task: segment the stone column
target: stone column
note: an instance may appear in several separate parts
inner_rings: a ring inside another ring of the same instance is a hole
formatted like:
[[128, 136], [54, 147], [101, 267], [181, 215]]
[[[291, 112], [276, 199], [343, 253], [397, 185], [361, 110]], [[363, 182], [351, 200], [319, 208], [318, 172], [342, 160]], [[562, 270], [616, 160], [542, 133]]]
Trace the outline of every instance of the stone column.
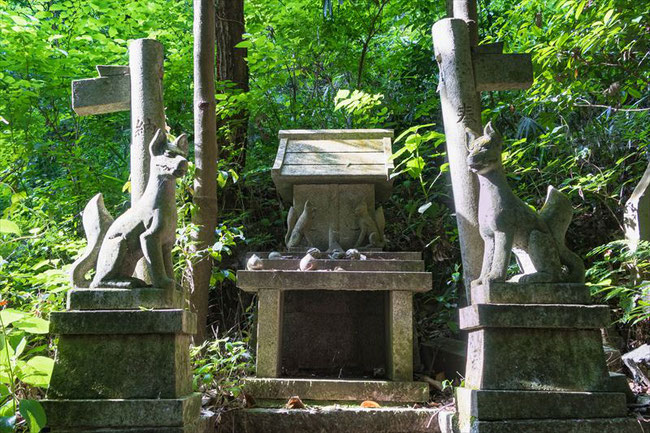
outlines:
[[[447, 148], [462, 257], [465, 284], [468, 289], [471, 281], [480, 275], [483, 252], [483, 242], [479, 232], [478, 221], [478, 204], [479, 188], [476, 176], [470, 172], [466, 162], [468, 141], [466, 128], [481, 132], [481, 114], [480, 97], [476, 89], [471, 50], [470, 28], [464, 19], [450, 18], [437, 22], [432, 29], [435, 54], [440, 70], [440, 82], [439, 89], [447, 144]], [[468, 304], [472, 298], [466, 289]]]
[[[163, 74], [163, 63], [164, 57], [162, 43], [152, 39], [138, 39], [131, 42], [129, 46], [129, 59], [131, 94], [131, 150], [130, 154], [131, 168], [131, 206], [135, 205], [144, 192], [148, 179], [150, 163], [149, 145], [158, 129], [166, 132], [162, 84]], [[136, 267], [135, 276], [148, 282], [151, 281], [148, 270], [144, 262], [140, 261]], [[167, 198], [173, 203], [174, 197]], [[174, 189], [170, 189], [170, 194], [174, 194]]]
[[148, 179], [149, 169], [149, 144], [158, 129], [166, 130], [164, 109], [162, 80], [163, 76], [163, 47], [161, 43], [152, 39], [138, 39], [131, 42], [129, 46], [129, 63], [131, 82], [131, 185], [132, 206], [140, 198], [144, 191]]
[[404, 291], [391, 291], [388, 293], [387, 336], [388, 340], [387, 344], [388, 354], [388, 377], [393, 381], [409, 382], [413, 380], [413, 304], [412, 300], [413, 296], [412, 292]]
[[282, 321], [283, 311], [283, 293], [281, 290], [261, 289], [258, 292], [257, 357], [256, 366], [257, 378], [278, 378], [281, 374]]

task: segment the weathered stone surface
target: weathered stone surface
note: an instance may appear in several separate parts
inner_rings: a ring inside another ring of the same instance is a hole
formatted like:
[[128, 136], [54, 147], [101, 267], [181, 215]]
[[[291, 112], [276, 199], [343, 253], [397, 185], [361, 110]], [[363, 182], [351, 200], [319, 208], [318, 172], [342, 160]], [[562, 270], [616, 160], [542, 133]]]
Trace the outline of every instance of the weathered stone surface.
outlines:
[[179, 290], [167, 290], [152, 288], [120, 289], [73, 289], [68, 292], [67, 307], [68, 310], [104, 310], [137, 309], [144, 308], [182, 308], [183, 304], [183, 293]]
[[[469, 290], [469, 283], [478, 277], [481, 271], [483, 252], [483, 241], [480, 235], [478, 217], [479, 186], [475, 174], [470, 171], [467, 163], [468, 145], [467, 128], [474, 130], [481, 129], [481, 110], [480, 95], [477, 91], [472, 58], [469, 25], [464, 19], [456, 18], [438, 20], [432, 27], [432, 34], [434, 50], [440, 73], [439, 90], [445, 130], [447, 152], [452, 183], [453, 194], [463, 266], [464, 280]], [[471, 295], [468, 289], [466, 296], [469, 303]]]
[[[389, 251], [365, 251], [364, 249], [363, 254], [370, 260], [422, 260], [422, 252], [404, 251], [399, 252]], [[308, 248], [297, 248], [291, 251], [279, 252], [284, 259], [289, 259], [300, 260], [305, 254]], [[245, 255], [244, 263], [253, 255], [257, 255], [263, 259], [268, 257], [269, 252], [250, 252]]]
[[485, 247], [481, 275], [470, 285], [487, 284], [494, 281], [501, 282], [505, 281], [510, 263], [511, 253], [515, 254], [521, 272], [510, 280], [530, 283], [557, 282], [584, 283], [585, 269], [581, 258], [565, 246], [565, 235], [572, 218], [573, 209], [569, 200], [563, 193], [549, 185], [546, 200], [543, 207], [539, 213], [532, 209], [513, 193], [508, 184], [501, 159], [503, 141], [501, 135], [488, 122], [482, 134], [475, 130], [469, 134], [472, 138], [467, 159], [467, 165], [478, 177], [480, 188], [480, 196], [478, 214], [480, 228]]
[[[400, 271], [415, 272], [424, 272], [424, 261], [420, 260], [380, 260], [376, 259], [372, 260], [346, 260], [316, 259], [316, 269], [325, 270], [333, 270], [340, 267], [346, 271], [360, 271], [365, 272], [369, 271], [382, 272]], [[266, 259], [261, 259], [261, 263], [262, 269], [273, 270], [298, 270], [300, 259], [278, 259], [274, 260]]]
[[[365, 223], [374, 226], [374, 230], [378, 230], [375, 241], [383, 241], [383, 212], [379, 222], [376, 217], [375, 192], [375, 185], [369, 184], [301, 184], [293, 186], [293, 207], [289, 210], [288, 223], [288, 231], [285, 241], [288, 248], [294, 248], [301, 245], [309, 247], [316, 247], [323, 251], [335, 248], [347, 249], [371, 246], [382, 248], [385, 243], [371, 244]], [[305, 206], [309, 202], [308, 208], [305, 212]], [[365, 215], [363, 221], [360, 212]]]
[[50, 385], [47, 393], [48, 399], [153, 399], [158, 398], [169, 399], [181, 397], [192, 392], [189, 354], [190, 335], [158, 334], [144, 334], [130, 335], [120, 334], [74, 335], [66, 334], [59, 337], [58, 351]]
[[389, 293], [387, 333], [389, 353], [388, 362], [388, 377], [392, 380], [406, 382], [413, 380], [413, 296], [411, 292], [401, 291], [393, 291]]
[[565, 419], [588, 418], [608, 418], [623, 417], [627, 415], [626, 399], [624, 393], [616, 393], [602, 392], [598, 393], [578, 392], [532, 391], [511, 391], [473, 390], [461, 387], [456, 389], [456, 396], [459, 413], [467, 419], [461, 422], [468, 422], [471, 417], [482, 421], [514, 419]]
[[601, 305], [532, 305], [510, 304], [479, 304], [466, 307], [460, 310], [460, 327], [464, 330], [474, 330], [486, 328], [529, 328], [586, 329], [599, 329], [609, 324], [609, 307]]
[[437, 410], [431, 409], [393, 408], [366, 409], [355, 407], [328, 406], [304, 410], [270, 409], [246, 409], [227, 412], [217, 430], [220, 433], [287, 433], [291, 432], [310, 433], [373, 433], [377, 432], [388, 433], [439, 433], [437, 418]]
[[272, 177], [281, 196], [287, 201], [293, 201], [293, 185], [316, 184], [356, 184], [361, 183], [375, 185], [378, 200], [386, 200], [390, 195], [392, 181], [389, 176], [393, 168], [393, 162], [389, 160], [393, 132], [389, 130], [291, 130], [279, 132], [280, 143], [272, 172]]
[[643, 433], [642, 428], [637, 420], [632, 418], [608, 418], [606, 419], [580, 419], [558, 420], [525, 420], [491, 421], [477, 421], [473, 423], [471, 429], [460, 429], [461, 433], [511, 433], [515, 432], [536, 433]]
[[196, 332], [196, 316], [188, 311], [177, 309], [167, 310], [121, 310], [52, 312], [50, 318], [50, 333], [59, 335], [66, 334], [78, 335], [87, 334], [107, 335], [120, 334], [170, 334], [179, 333], [192, 334]]
[[371, 378], [386, 378], [387, 360], [386, 316], [387, 294], [383, 292], [358, 291], [284, 291], [282, 351], [282, 374], [290, 377]]
[[256, 372], [258, 377], [279, 377], [281, 373], [282, 324], [283, 322], [283, 292], [279, 290], [265, 290], [258, 290], [257, 337], [256, 364]]
[[527, 89], [533, 84], [533, 72], [532, 59], [530, 54], [510, 54], [475, 52], [473, 58], [474, 73], [477, 91], [495, 91]]
[[82, 80], [76, 80], [72, 82], [72, 107], [76, 114], [80, 116], [103, 114], [121, 111], [126, 111], [130, 110], [131, 101], [130, 84], [130, 75], [128, 75], [128, 66], [125, 73]]
[[432, 277], [430, 273], [416, 272], [371, 272], [349, 271], [294, 271], [263, 270], [259, 271], [237, 271], [238, 287], [246, 291], [256, 291], [260, 289], [295, 290], [373, 290], [425, 292], [432, 289]]
[[650, 241], [650, 163], [641, 180], [637, 185], [626, 205], [624, 220], [626, 238], [631, 242], [631, 248], [635, 250], [640, 240]]
[[121, 400], [44, 400], [43, 404], [48, 416], [48, 424], [55, 431], [73, 426], [78, 430], [82, 428], [86, 429], [95, 428], [172, 427], [196, 423], [199, 417], [201, 405], [201, 394], [195, 393], [176, 399], [143, 399]]
[[273, 379], [247, 378], [245, 382], [245, 390], [256, 399], [285, 400], [294, 395], [298, 395], [303, 400], [338, 401], [357, 401], [370, 400], [380, 402], [423, 402], [429, 399], [429, 389], [427, 383], [366, 380], [301, 379]]
[[489, 282], [488, 284], [476, 286], [472, 288], [472, 301], [476, 304], [591, 304], [591, 297], [589, 289], [586, 285], [581, 284], [563, 283], [541, 283]]
[[522, 328], [504, 328], [502, 329], [486, 329], [470, 332], [468, 339], [468, 360], [466, 372], [466, 387], [473, 389], [506, 390], [586, 391], [595, 392], [609, 390], [609, 377], [606, 366], [599, 330], [528, 329]]

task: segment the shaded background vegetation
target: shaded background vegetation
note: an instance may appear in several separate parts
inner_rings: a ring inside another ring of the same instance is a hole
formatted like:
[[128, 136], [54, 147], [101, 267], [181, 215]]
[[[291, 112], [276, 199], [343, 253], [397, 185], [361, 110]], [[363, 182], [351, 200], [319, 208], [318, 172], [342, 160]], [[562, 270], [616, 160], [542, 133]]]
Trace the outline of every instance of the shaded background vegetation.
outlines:
[[[287, 206], [279, 200], [269, 173], [277, 149], [277, 130], [297, 128], [391, 128], [407, 134], [394, 145], [402, 173], [395, 178], [394, 194], [385, 207], [390, 250], [423, 250], [428, 270], [434, 273], [434, 289], [417, 300], [418, 327], [422, 340], [455, 333], [455, 311], [460, 284], [459, 253], [444, 146], [437, 85], [438, 77], [431, 44], [430, 26], [445, 15], [445, 3], [420, 0], [246, 0], [246, 36], [239, 49], [247, 49], [250, 78], [248, 93], [227, 83], [219, 83], [218, 113], [222, 118], [245, 111], [249, 114], [245, 166], [233, 143], [223, 142], [220, 166], [220, 205], [218, 241], [210, 252], [218, 263], [212, 278], [211, 323], [219, 338], [208, 351], [226, 357], [235, 352], [237, 368], [247, 369], [240, 345], [225, 347], [230, 338], [246, 341], [253, 311], [251, 299], [235, 289], [232, 274], [246, 251], [281, 249]], [[8, 306], [46, 319], [50, 310], [62, 308], [67, 285], [66, 270], [84, 243], [78, 215], [89, 198], [101, 190], [114, 216], [128, 208], [128, 149], [130, 135], [128, 113], [78, 118], [70, 108], [70, 80], [94, 76], [96, 64], [126, 64], [128, 39], [157, 37], [165, 46], [165, 96], [167, 122], [173, 135], [192, 131], [192, 77], [191, 2], [187, 0], [122, 1], [118, 0], [0, 0], [0, 215], [0, 292]], [[589, 254], [590, 278], [594, 291], [609, 299], [632, 347], [648, 333], [641, 297], [644, 281], [636, 271], [647, 263], [647, 247], [632, 255], [621, 240], [623, 206], [648, 164], [650, 88], [650, 9], [646, 3], [632, 0], [482, 0], [480, 34], [482, 42], [504, 41], [506, 52], [532, 52], [536, 82], [526, 92], [494, 92], [483, 95], [484, 120], [493, 120], [507, 139], [504, 158], [512, 186], [520, 197], [539, 209], [549, 183], [567, 192], [577, 212], [567, 242], [584, 257]], [[177, 255], [180, 275], [186, 262], [192, 181], [183, 178], [178, 198], [182, 209]], [[214, 364], [207, 363], [205, 383], [221, 373]], [[28, 347], [50, 351], [48, 344], [35, 337]]]

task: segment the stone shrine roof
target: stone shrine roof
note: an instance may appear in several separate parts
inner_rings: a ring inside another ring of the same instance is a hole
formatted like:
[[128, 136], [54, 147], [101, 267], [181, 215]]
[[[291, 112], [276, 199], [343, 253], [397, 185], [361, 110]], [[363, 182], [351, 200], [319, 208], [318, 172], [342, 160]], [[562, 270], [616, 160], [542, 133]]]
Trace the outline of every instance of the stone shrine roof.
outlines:
[[390, 160], [393, 131], [384, 129], [352, 129], [348, 130], [279, 130], [280, 143], [272, 171], [272, 178], [283, 200], [292, 201], [294, 184], [374, 184], [377, 200], [385, 200], [389, 198], [393, 183], [390, 177], [395, 165]]

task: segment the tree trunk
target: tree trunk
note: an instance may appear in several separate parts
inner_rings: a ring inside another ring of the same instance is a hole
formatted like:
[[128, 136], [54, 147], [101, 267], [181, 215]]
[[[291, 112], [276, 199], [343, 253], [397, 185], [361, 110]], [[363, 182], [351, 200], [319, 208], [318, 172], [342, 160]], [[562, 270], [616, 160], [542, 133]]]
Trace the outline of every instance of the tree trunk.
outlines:
[[[216, 178], [218, 151], [216, 140], [215, 83], [214, 71], [215, 67], [215, 0], [194, 0], [194, 110], [195, 162], [196, 172], [194, 184], [194, 201], [196, 208], [194, 223], [199, 226], [199, 231], [193, 235], [194, 251], [204, 250], [213, 243], [217, 216], [217, 187]], [[197, 314], [197, 333], [194, 337], [194, 343], [198, 344], [204, 341], [206, 337], [207, 325], [209, 284], [212, 270], [212, 259], [208, 256], [190, 265], [191, 285], [191, 293], [190, 300], [192, 311]]]
[[[222, 83], [229, 81], [236, 85], [234, 89], [244, 92], [249, 91], [249, 73], [246, 61], [247, 52], [246, 48], [234, 48], [242, 41], [245, 30], [244, 11], [244, 0], [216, 0], [216, 14], [217, 74], [217, 80]], [[247, 127], [249, 114], [245, 107], [242, 108], [234, 114], [225, 118], [218, 117], [217, 121], [218, 135], [218, 144], [222, 159], [232, 164], [237, 172], [245, 167]]]

